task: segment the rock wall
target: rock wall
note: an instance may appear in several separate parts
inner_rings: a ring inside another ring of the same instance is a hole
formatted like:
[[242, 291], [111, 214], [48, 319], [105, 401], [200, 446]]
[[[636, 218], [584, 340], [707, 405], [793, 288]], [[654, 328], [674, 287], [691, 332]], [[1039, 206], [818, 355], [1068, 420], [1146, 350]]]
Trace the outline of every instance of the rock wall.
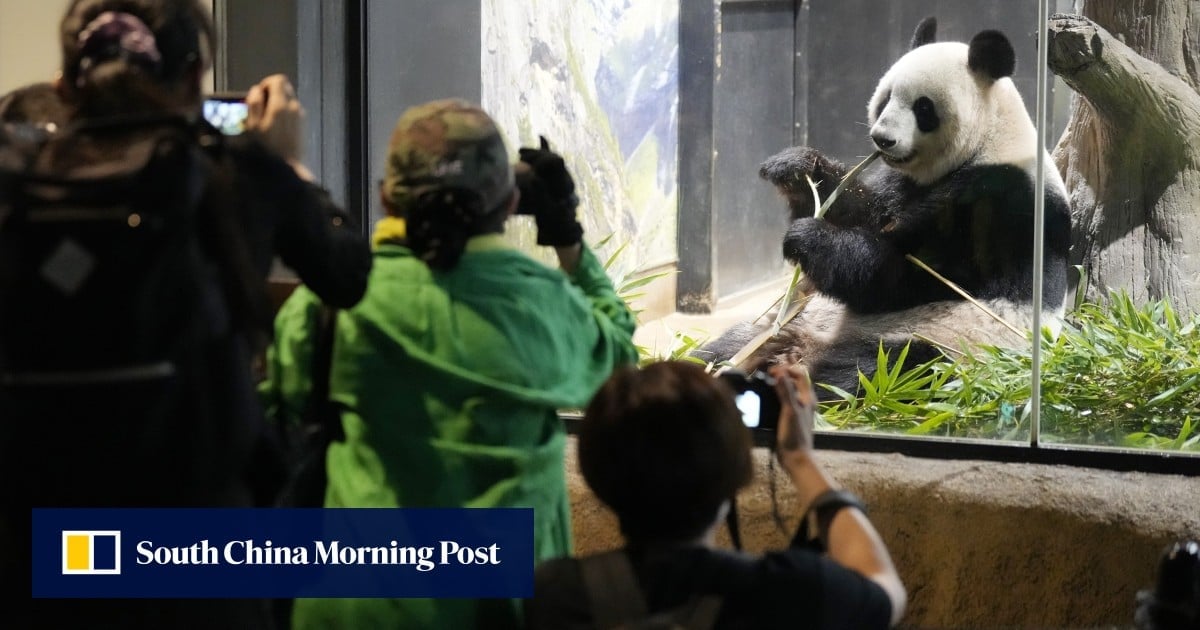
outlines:
[[[899, 455], [821, 452], [821, 460], [836, 479], [866, 500], [872, 520], [886, 542], [910, 594], [904, 628], [1093, 628], [1131, 625], [1137, 591], [1152, 585], [1159, 553], [1175, 539], [1200, 537], [1200, 478], [1100, 471], [1073, 467], [907, 458]], [[577, 470], [573, 442], [566, 461], [577, 553], [586, 553], [621, 545], [615, 519], [587, 488]], [[756, 481], [739, 499], [743, 542], [750, 551], [785, 545], [791, 534], [778, 531], [772, 518], [766, 450], [756, 449]], [[790, 484], [777, 468], [777, 501], [790, 529], [800, 516]]]

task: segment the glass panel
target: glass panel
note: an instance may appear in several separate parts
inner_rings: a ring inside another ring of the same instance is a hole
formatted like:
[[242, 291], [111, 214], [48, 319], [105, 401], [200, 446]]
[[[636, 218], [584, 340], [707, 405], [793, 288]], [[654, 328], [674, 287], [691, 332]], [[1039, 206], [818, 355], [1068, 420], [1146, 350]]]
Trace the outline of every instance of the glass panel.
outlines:
[[[580, 218], [585, 230], [585, 239], [608, 264], [608, 270], [621, 293], [644, 307], [657, 296], [648, 296], [645, 283], [660, 277], [665, 281], [676, 260], [678, 96], [679, 1], [665, 0], [632, 3], [612, 0], [555, 3], [503, 0], [482, 0], [482, 105], [497, 121], [513, 154], [520, 146], [537, 146], [542, 136], [563, 156], [573, 175], [581, 201]], [[548, 263], [555, 259], [549, 249], [536, 247], [532, 219], [518, 216], [507, 223], [509, 240]], [[669, 294], [657, 300], [671, 307]]]
[[[1197, 314], [1200, 293], [1195, 252], [1200, 251], [1200, 228], [1193, 219], [1197, 186], [1194, 169], [1196, 110], [1173, 106], [1179, 102], [1196, 102], [1198, 53], [1185, 44], [1196, 36], [1196, 26], [1178, 21], [1168, 2], [1138, 9], [1120, 0], [1088, 0], [1080, 9], [1082, 17], [1049, 20], [1049, 69], [1059, 78], [1056, 87], [1071, 107], [1062, 133], [1049, 137], [1074, 219], [1071, 255], [1072, 280], [1080, 284], [1067, 310], [1062, 334], [1044, 342], [1041, 369], [1041, 442], [1152, 450], [1200, 456], [1200, 318]], [[1072, 11], [1075, 3], [1059, 0], [1052, 9]], [[1048, 195], [1057, 183], [1047, 181]]]
[[[723, 226], [722, 213], [751, 215], [763, 208], [742, 189], [778, 191], [770, 210], [785, 216], [791, 227], [771, 238], [754, 239], [743, 254], [782, 247], [803, 272], [759, 264], [760, 283], [775, 282], [737, 302], [721, 291], [725, 279], [743, 270], [725, 265], [731, 251], [715, 251], [712, 298], [725, 321], [711, 319], [702, 358], [751, 370], [769, 360], [807, 363], [828, 403], [823, 410], [826, 430], [883, 432], [915, 436], [1020, 441], [1029, 440], [1031, 369], [1027, 330], [1031, 323], [1033, 159], [1035, 140], [1032, 122], [1037, 74], [1032, 52], [1037, 1], [891, 2], [849, 0], [838, 2], [715, 3], [713, 153], [741, 159], [712, 162], [712, 225]], [[749, 12], [792, 11], [795, 53], [791, 77], [764, 79], [729, 61], [739, 55], [760, 56], [754, 67], [772, 68], [779, 19], [757, 27]], [[793, 93], [792, 131], [761, 141], [724, 101], [768, 103], [781, 91]], [[918, 24], [928, 15], [937, 17], [936, 42], [965, 42], [989, 28], [1002, 32], [1005, 39], [983, 37], [973, 75], [967, 69], [967, 47], [938, 46], [910, 51]], [[730, 76], [754, 76], [725, 93]], [[871, 44], [838, 34], [871, 33]], [[982, 301], [976, 306], [957, 292], [951, 283]], [[1005, 344], [1006, 350], [983, 349], [974, 344]], [[1005, 50], [1016, 50], [1014, 73]], [[691, 155], [684, 153], [681, 171], [686, 174]], [[982, 112], [1006, 111], [997, 121]], [[867, 159], [878, 147], [887, 158]], [[851, 167], [871, 161], [859, 175]], [[813, 218], [828, 201], [828, 214]], [[692, 57], [683, 48], [684, 69]]]

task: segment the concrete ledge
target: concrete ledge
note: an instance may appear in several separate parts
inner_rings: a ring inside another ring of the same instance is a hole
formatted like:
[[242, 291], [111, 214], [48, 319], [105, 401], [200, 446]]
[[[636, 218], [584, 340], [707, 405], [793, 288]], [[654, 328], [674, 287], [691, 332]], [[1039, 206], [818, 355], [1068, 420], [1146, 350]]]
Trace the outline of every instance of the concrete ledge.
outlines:
[[[904, 456], [823, 451], [819, 457], [831, 474], [868, 503], [871, 518], [889, 547], [909, 592], [909, 609], [903, 625], [908, 628], [1093, 628], [1131, 625], [1137, 590], [1151, 586], [1159, 554], [1170, 543], [1181, 538], [1200, 538], [1200, 478], [1101, 471], [1060, 466], [908, 458]], [[800, 515], [790, 484], [777, 468], [778, 505], [790, 531], [779, 533], [772, 518], [766, 450], [756, 449], [756, 481], [739, 499], [743, 542], [749, 551], [784, 546]], [[587, 553], [621, 545], [615, 519], [587, 488], [578, 473], [572, 438], [566, 462], [577, 553]]]

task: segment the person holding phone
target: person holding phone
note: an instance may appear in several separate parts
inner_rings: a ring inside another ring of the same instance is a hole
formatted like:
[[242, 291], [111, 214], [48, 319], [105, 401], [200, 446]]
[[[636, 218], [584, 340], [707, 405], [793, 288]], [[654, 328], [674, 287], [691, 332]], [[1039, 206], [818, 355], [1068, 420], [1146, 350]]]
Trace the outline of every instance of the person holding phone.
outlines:
[[[541, 564], [535, 574], [535, 597], [526, 604], [529, 628], [590, 628], [633, 621], [613, 611], [629, 610], [645, 616], [684, 614], [694, 623], [706, 614], [709, 628], [887, 628], [899, 623], [908, 597], [886, 548], [857, 499], [841, 488], [821, 466], [812, 445], [816, 396], [803, 369], [776, 367], [771, 371], [780, 408], [776, 430], [775, 456], [792, 481], [799, 504], [808, 506], [791, 546], [757, 556], [715, 548], [715, 533], [724, 520], [731, 499], [752, 477], [750, 435], [729, 384], [690, 362], [662, 361], [642, 368], [617, 370], [588, 405], [577, 440], [580, 471], [597, 497], [615, 512], [627, 544], [623, 550], [586, 558], [561, 558]], [[614, 595], [611, 590], [629, 582], [633, 588]], [[640, 599], [632, 608], [623, 599]], [[632, 578], [621, 578], [625, 566]]]
[[219, 93], [208, 95], [203, 102], [203, 116], [210, 124], [225, 135], [236, 136], [245, 132], [249, 112], [249, 108], [246, 102], [246, 95], [241, 93]]
[[[128, 187], [114, 210], [155, 209], [96, 227], [90, 240], [62, 239], [60, 275], [4, 284], [34, 296], [78, 295], [72, 309], [37, 308], [52, 302], [0, 300], [4, 321], [21, 323], [6, 329], [4, 339], [29, 338], [22, 357], [38, 356], [38, 345], [73, 332], [66, 325], [47, 333], [67, 313], [77, 319], [97, 321], [94, 304], [122, 302], [129, 316], [111, 329], [129, 339], [130, 354], [149, 348], [145, 362], [114, 360], [89, 346], [42, 353], [63, 366], [89, 366], [87, 371], [63, 369], [36, 386], [24, 386], [12, 371], [11, 343], [1, 343], [0, 414], [8, 430], [0, 465], [9, 483], [0, 497], [0, 569], [15, 599], [30, 591], [30, 507], [251, 507], [265, 503], [282, 474], [258, 400], [252, 373], [254, 350], [272, 332], [266, 278], [277, 256], [322, 300], [337, 307], [351, 307], [363, 297], [372, 260], [366, 239], [303, 165], [300, 139], [303, 110], [287, 77], [267, 77], [248, 92], [247, 134], [227, 139], [202, 121], [202, 85], [216, 42], [209, 4], [195, 0], [71, 0], [58, 29], [63, 64], [53, 87], [68, 111], [65, 129], [29, 149], [0, 137], [0, 151], [21, 151], [10, 162], [30, 166], [20, 174], [74, 182], [126, 172], [172, 185]], [[41, 627], [183, 628], [188, 627], [271, 628], [266, 603], [253, 600], [73, 600], [65, 602], [35, 599], [30, 617]], [[76, 291], [92, 278], [111, 278], [98, 271], [127, 262], [112, 245], [132, 233], [136, 229], [150, 245], [127, 256], [141, 264], [118, 283]], [[192, 300], [181, 310], [175, 302], [119, 298], [131, 294], [102, 289], [126, 286], [166, 288], [133, 295], [185, 295]], [[8, 257], [41, 255], [31, 247], [6, 249]], [[12, 222], [3, 226], [14, 231], [32, 222]], [[80, 460], [79, 453], [96, 453], [97, 459]], [[47, 231], [69, 224], [58, 220]], [[21, 260], [24, 269], [39, 261]]]

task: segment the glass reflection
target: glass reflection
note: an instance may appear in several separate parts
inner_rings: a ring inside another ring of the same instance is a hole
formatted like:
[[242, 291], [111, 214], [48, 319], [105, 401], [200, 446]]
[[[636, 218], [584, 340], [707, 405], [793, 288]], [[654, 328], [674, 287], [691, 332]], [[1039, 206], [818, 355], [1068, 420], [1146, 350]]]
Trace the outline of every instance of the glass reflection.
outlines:
[[1200, 320], [1195, 313], [1200, 294], [1200, 262], [1192, 255], [1200, 245], [1194, 210], [1198, 189], [1195, 174], [1200, 98], [1196, 91], [1198, 53], [1184, 44], [1195, 30], [1175, 17], [1185, 2], [1161, 2], [1137, 11], [1126, 2], [1096, 0], [1083, 3], [1079, 15], [1054, 16], [1048, 21], [1049, 67], [1070, 99], [1070, 116], [1054, 149], [1055, 162], [1064, 177], [1073, 212], [1071, 263], [1076, 266], [1074, 300], [1062, 335], [1044, 343], [1040, 380], [1042, 391], [1042, 441], [1200, 453], [1200, 439], [1193, 425], [1200, 419]]

